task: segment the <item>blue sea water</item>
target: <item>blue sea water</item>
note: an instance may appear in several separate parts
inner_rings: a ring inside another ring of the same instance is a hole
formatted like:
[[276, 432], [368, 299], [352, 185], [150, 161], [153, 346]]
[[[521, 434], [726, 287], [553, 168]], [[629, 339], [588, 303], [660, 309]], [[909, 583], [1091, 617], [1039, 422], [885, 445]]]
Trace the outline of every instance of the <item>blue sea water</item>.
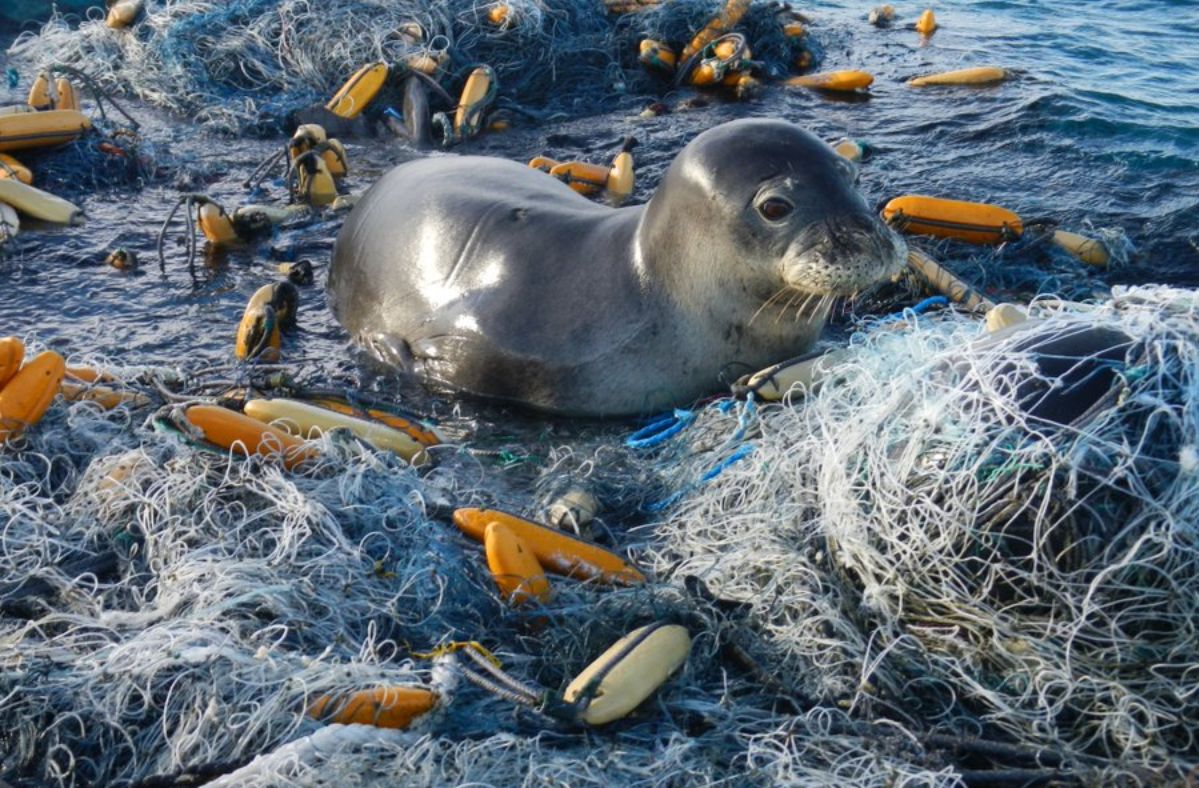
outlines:
[[[829, 140], [846, 135], [869, 144], [875, 153], [862, 167], [862, 186], [871, 202], [908, 192], [999, 203], [1027, 217], [1053, 217], [1065, 228], [1088, 232], [1094, 227], [1125, 236], [1133, 251], [1125, 265], [1105, 273], [1043, 248], [992, 251], [958, 244], [925, 245], [949, 266], [999, 299], [1016, 300], [1044, 291], [1086, 298], [1120, 282], [1199, 283], [1199, 2], [1054, 3], [975, 0], [936, 7], [939, 30], [926, 41], [910, 29], [921, 7], [900, 4], [897, 24], [882, 31], [866, 24], [867, 4], [841, 2], [803, 8], [823, 57], [819, 69], [868, 69], [876, 78], [868, 98], [848, 101], [768, 83], [755, 101], [737, 102], [715, 97], [708, 106], [647, 121], [637, 118], [639, 108], [662, 96], [614, 96], [606, 85], [587, 86], [589, 91], [609, 91], [595, 106], [619, 108], [545, 124], [519, 124], [509, 133], [485, 135], [455, 150], [525, 160], [540, 153], [605, 161], [626, 134], [639, 136], [637, 201], [647, 199], [674, 154], [698, 131], [725, 120], [748, 115], [783, 117], [806, 126]], [[0, 268], [0, 308], [6, 332], [31, 333], [69, 349], [172, 356], [184, 342], [189, 352], [223, 358], [236, 317], [249, 294], [273, 273], [272, 256], [303, 254], [323, 262], [340, 220], [334, 219], [255, 247], [219, 254], [205, 284], [195, 290], [179, 274], [126, 277], [99, 266], [106, 249], [119, 242], [153, 260], [153, 237], [181, 188], [201, 188], [231, 207], [251, 200], [239, 184], [249, 169], [278, 143], [205, 137], [187, 121], [142, 107], [143, 136], [166, 177], [147, 180], [142, 188], [102, 188], [55, 164], [64, 154], [51, 152], [28, 157], [51, 175], [46, 187], [78, 201], [90, 215], [83, 229], [33, 231], [11, 246]], [[1016, 78], [992, 87], [912, 89], [904, 81], [918, 74], [985, 64], [1001, 65], [1014, 71]], [[310, 332], [301, 336], [299, 356], [344, 357], [348, 339], [328, 316], [318, 291], [304, 298]], [[416, 154], [396, 141], [365, 139], [350, 144], [355, 170], [346, 186], [360, 192], [384, 169]], [[0, 91], [3, 103], [19, 102], [33, 76], [22, 62], [6, 62], [20, 74], [17, 88]], [[674, 105], [693, 94], [683, 91], [664, 95]], [[267, 199], [282, 197], [277, 181]]]

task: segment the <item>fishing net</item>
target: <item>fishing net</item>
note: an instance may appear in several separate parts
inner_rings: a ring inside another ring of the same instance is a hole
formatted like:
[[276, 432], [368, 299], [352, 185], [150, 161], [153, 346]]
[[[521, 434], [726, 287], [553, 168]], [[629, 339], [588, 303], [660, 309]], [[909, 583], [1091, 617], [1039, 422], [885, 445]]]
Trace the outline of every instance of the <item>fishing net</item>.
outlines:
[[[1090, 783], [1176, 778], [1195, 763], [1197, 590], [1196, 301], [1192, 292], [1142, 287], [1101, 305], [1033, 304], [1034, 334], [1119, 336], [1120, 353], [1084, 368], [1103, 382], [1084, 400], [1029, 400], [1022, 385], [1045, 378], [1021, 332], [982, 340], [977, 320], [947, 313], [863, 324], [848, 359], [818, 393], [774, 406], [724, 400], [699, 410], [679, 432], [638, 450], [613, 444], [621, 429], [603, 425], [536, 441], [534, 462], [496, 462], [490, 451], [440, 448], [436, 468], [420, 471], [335, 432], [319, 441], [321, 460], [290, 473], [271, 460], [230, 457], [151, 429], [145, 412], [62, 403], [7, 451], [0, 472], [0, 715], [11, 722], [0, 736], [0, 777], [16, 784], [128, 784], [155, 777], [222, 776], [229, 785], [494, 783], [667, 784], [740, 780], [772, 784], [951, 785], [1000, 765], [1044, 779], [1060, 773]], [[533, 512], [570, 484], [587, 486], [606, 506], [590, 537], [633, 556], [654, 578], [644, 587], [610, 588], [555, 577], [549, 603], [517, 610], [500, 601], [479, 547], [447, 523], [454, 506], [492, 505]], [[478, 640], [519, 680], [557, 691], [618, 637], [652, 620], [684, 624], [694, 640], [684, 669], [630, 718], [601, 729], [580, 728], [459, 681], [452, 643]], [[444, 702], [410, 732], [324, 724], [303, 713], [320, 696], [394, 685], [432, 687]], [[1062, 419], [1062, 402], [1082, 409]]]
[[[1195, 628], [1199, 565], [1195, 386], [1199, 380], [1194, 293], [1160, 288], [1120, 290], [1109, 304], [1081, 308], [1048, 301], [1034, 305], [1032, 333], [1119, 338], [1120, 351], [1090, 365], [1067, 358], [1066, 367], [1096, 384], [1095, 399], [1079, 403], [1068, 419], [1042, 412], [1063, 386], [1034, 362], [1024, 333], [981, 342], [978, 323], [961, 319], [917, 318], [902, 331], [887, 323], [866, 334], [830, 384], [797, 405], [763, 407], [744, 441], [726, 440], [745, 428], [736, 411], [706, 410], [687, 442], [667, 450], [661, 461], [680, 487], [692, 486], [735, 449], [746, 456], [679, 501], [656, 534], [664, 541], [655, 561], [660, 572], [702, 577], [717, 594], [750, 607], [773, 675], [788, 677], [797, 692], [859, 713], [960, 730], [991, 730], [1017, 742], [1052, 742], [1067, 752], [1093, 756], [1134, 769], [1163, 770], [1182, 752], [1187, 766], [1196, 759]], [[1031, 409], [1024, 400], [1032, 390], [1040, 397]]]
[[[500, 84], [500, 103], [539, 117], [576, 117], [622, 106], [634, 96], [666, 91], [672, 84], [646, 73], [637, 60], [641, 37], [656, 37], [680, 47], [722, 7], [710, 0], [683, 0], [657, 5], [635, 14], [610, 15], [602, 2], [507, 0], [507, 18], [498, 25], [487, 17], [495, 3], [461, 0], [443, 3], [282, 0], [150, 0], [143, 20], [129, 30], [109, 30], [98, 17], [73, 25], [73, 18], [56, 15], [39, 30], [24, 33], [9, 50], [13, 63], [29, 73], [58, 62], [85, 70], [106, 87], [187, 116], [214, 132], [276, 131], [291, 111], [326, 99], [361, 66], [379, 60], [400, 64], [408, 55], [446, 53], [450, 58], [440, 79], [453, 96], [472, 67], [483, 62], [493, 68]], [[741, 24], [767, 73], [784, 74], [800, 44], [785, 38], [777, 21], [775, 5], [760, 3], [752, 7]], [[425, 36], [419, 43], [401, 33], [412, 22], [420, 26]]]

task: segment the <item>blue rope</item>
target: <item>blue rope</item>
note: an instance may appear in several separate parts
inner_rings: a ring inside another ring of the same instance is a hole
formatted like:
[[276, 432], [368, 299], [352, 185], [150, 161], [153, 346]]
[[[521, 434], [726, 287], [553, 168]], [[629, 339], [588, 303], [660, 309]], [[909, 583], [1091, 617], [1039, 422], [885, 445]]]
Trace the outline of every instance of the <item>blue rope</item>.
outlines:
[[914, 305], [906, 308], [901, 311], [883, 318], [878, 322], [883, 323], [897, 322], [906, 319], [908, 314], [919, 315], [924, 313], [936, 307], [943, 307], [948, 306], [949, 300], [946, 296], [940, 295], [926, 298]]
[[[751, 454], [756, 446], [742, 443], [727, 457], [717, 463], [700, 477], [698, 481], [684, 486], [663, 500], [645, 505], [644, 510], [651, 513], [659, 512], [671, 506], [687, 494], [719, 476], [728, 468]], [[684, 422], [689, 423], [695, 419], [691, 411], [676, 411], [674, 416], [658, 420], [625, 441], [632, 446], [635, 440], [642, 445], [647, 441], [659, 442], [665, 439], [666, 433], [675, 434], [683, 428]], [[734, 407], [738, 408], [738, 426], [725, 445], [739, 443], [742, 439], [757, 410], [752, 393], [744, 402], [731, 398], [723, 400], [712, 406], [726, 415]], [[653, 433], [651, 437], [644, 437], [643, 433]]]
[[657, 446], [675, 436], [694, 421], [695, 416], [692, 411], [683, 409], [675, 409], [674, 414], [658, 420], [635, 432], [624, 441], [629, 448], [641, 449]]
[[732, 454], [717, 464], [701, 477], [701, 482], [705, 482], [710, 481], [718, 477], [724, 470], [748, 456], [755, 448], [753, 445], [743, 444]]
[[728, 457], [718, 463], [701, 477], [700, 481], [680, 489], [661, 501], [645, 505], [644, 510], [651, 513], [657, 513], [669, 507], [686, 495], [701, 485], [718, 477], [728, 468], [751, 454], [756, 447], [752, 445], [743, 444]]

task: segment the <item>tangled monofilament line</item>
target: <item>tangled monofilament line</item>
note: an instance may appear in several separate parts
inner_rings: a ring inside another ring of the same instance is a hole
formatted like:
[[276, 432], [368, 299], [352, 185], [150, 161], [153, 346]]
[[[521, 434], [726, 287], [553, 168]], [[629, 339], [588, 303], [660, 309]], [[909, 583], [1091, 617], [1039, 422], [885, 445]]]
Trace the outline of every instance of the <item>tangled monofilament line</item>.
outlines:
[[[319, 440], [320, 460], [290, 473], [271, 460], [203, 451], [145, 426], [145, 412], [61, 403], [6, 451], [0, 474], [0, 576], [0, 714], [6, 720], [0, 777], [19, 784], [129, 784], [160, 775], [203, 773], [238, 785], [495, 783], [652, 784], [739, 779], [796, 784], [955, 785], [965, 774], [949, 753], [963, 737], [982, 735], [1014, 779], [1066, 767], [1075, 779], [1096, 782], [1175, 774], [1195, 762], [1197, 539], [1196, 303], [1192, 293], [1150, 288], [1122, 292], [1103, 305], [1035, 304], [1044, 325], [1116, 327], [1135, 341], [1114, 392], [1089, 419], [1059, 430], [1032, 423], [1005, 398], [1002, 378], [1031, 373], [1009, 341], [980, 345], [974, 318], [920, 316], [914, 324], [880, 323], [857, 341], [839, 381], [793, 404], [703, 408], [688, 428], [646, 454], [620, 447], [609, 430], [550, 450], [525, 493], [503, 492], [506, 470], [458, 449], [441, 451], [437, 468], [417, 472], [393, 456], [334, 433]], [[653, 581], [642, 587], [611, 589], [555, 577], [551, 601], [522, 610], [500, 600], [479, 547], [447, 523], [453, 506], [499, 503], [526, 512], [569, 482], [592, 489], [615, 512], [592, 533], [614, 549], [628, 548]], [[568, 726], [467, 685], [455, 688], [429, 654], [451, 642], [480, 641], [522, 682], [557, 691], [617, 638], [650, 620], [682, 623], [694, 639], [685, 668], [628, 720], [597, 730]], [[432, 687], [444, 696], [441, 708], [408, 733], [329, 725], [304, 714], [317, 697], [395, 685]], [[659, 520], [629, 532], [629, 512], [671, 498]], [[145, 372], [92, 362], [127, 377]], [[723, 462], [746, 445], [754, 448], [737, 463]]]
[[[703, 577], [719, 595], [748, 604], [767, 639], [775, 672], [803, 677], [807, 694], [863, 711], [997, 729], [1016, 742], [1054, 741], [1072, 752], [1095, 754], [1116, 764], [1153, 769], [1196, 758], [1198, 701], [1190, 685], [1199, 656], [1194, 632], [1199, 584], [1199, 478], [1196, 474], [1199, 303], [1186, 291], [1148, 288], [1119, 292], [1109, 305], [1081, 308], [1052, 301], [1033, 306], [1046, 331], [1101, 326], [1118, 329], [1134, 340], [1135, 352], [1120, 370], [1115, 389], [1091, 418], [1062, 428], [1029, 419], [1010, 397], [1018, 380], [1039, 374], [1011, 341], [979, 344], [977, 324], [962, 319], [926, 322], [901, 333], [879, 327], [839, 369], [839, 379], [795, 407], [775, 406], [762, 409], [752, 460], [732, 467], [677, 507], [656, 533], [666, 541], [657, 564]], [[711, 409], [697, 431], [732, 432], [730, 419]], [[713, 460], [705, 455], [674, 466], [675, 478], [688, 479]]]

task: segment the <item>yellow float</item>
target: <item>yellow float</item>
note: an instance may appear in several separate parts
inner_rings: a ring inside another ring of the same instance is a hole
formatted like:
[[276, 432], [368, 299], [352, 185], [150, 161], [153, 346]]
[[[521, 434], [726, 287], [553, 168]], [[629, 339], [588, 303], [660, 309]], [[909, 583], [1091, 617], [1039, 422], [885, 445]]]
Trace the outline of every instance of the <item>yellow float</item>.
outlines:
[[515, 605], [520, 605], [536, 600], [543, 603], [549, 600], [550, 587], [543, 568], [529, 547], [505, 525], [499, 522], [492, 522], [486, 526], [484, 534], [484, 545], [489, 568], [503, 598]]
[[429, 463], [430, 459], [424, 445], [414, 439], [407, 433], [377, 422], [339, 413], [304, 402], [286, 399], [254, 399], [245, 403], [245, 414], [261, 422], [275, 424], [292, 435], [309, 438], [314, 437], [335, 429], [345, 429], [376, 448], [391, 451], [415, 466], [421, 466]]
[[81, 209], [68, 201], [17, 180], [9, 178], [0, 180], [0, 202], [6, 203], [22, 213], [39, 220], [59, 224], [69, 225], [78, 223], [83, 215]]
[[907, 84], [914, 87], [961, 85], [983, 85], [992, 84], [1003, 81], [1007, 77], [1007, 73], [1003, 68], [990, 66], [963, 69], [922, 76], [911, 79]]
[[40, 112], [19, 112], [0, 116], [0, 152], [57, 146], [74, 141], [91, 127], [91, 122], [86, 116], [75, 110], [63, 109]]
[[390, 72], [389, 66], [384, 62], [377, 62], [362, 67], [340, 88], [326, 105], [327, 109], [340, 117], [351, 119], [358, 117], [378, 94], [386, 82]]
[[65, 363], [60, 355], [52, 351], [45, 351], [27, 363], [11, 377], [0, 391], [0, 444], [19, 435], [22, 431], [40, 420], [58, 393], [65, 373]]
[[653, 693], [676, 671], [685, 663], [690, 651], [691, 639], [687, 630], [679, 625], [652, 624], [635, 630], [616, 642], [576, 677], [568, 686], [563, 696], [568, 703], [584, 704], [578, 718], [591, 725], [602, 725], [624, 718]]
[[486, 527], [493, 522], [500, 522], [522, 540], [533, 552], [539, 563], [550, 571], [579, 579], [622, 584], [639, 584], [645, 581], [644, 575], [622, 558], [607, 550], [507, 512], [491, 509], [463, 508], [455, 511], [453, 517], [455, 524], [467, 535], [479, 542], [484, 541]]
[[19, 370], [24, 359], [24, 343], [20, 338], [13, 336], [0, 338], [0, 390], [6, 385]]
[[921, 15], [915, 25], [915, 30], [923, 36], [930, 36], [938, 27], [935, 15], [932, 9], [926, 9]]
[[307, 446], [304, 441], [291, 435], [286, 432], [234, 411], [214, 405], [193, 405], [185, 410], [185, 419], [200, 431], [206, 441], [222, 448], [248, 457], [251, 453], [262, 456], [281, 455], [284, 466], [290, 470], [318, 454], [315, 450]]
[[788, 78], [784, 84], [794, 87], [823, 90], [847, 92], [867, 89], [873, 83], [874, 79], [872, 75], [863, 71], [846, 70], [842, 71], [825, 72]]
[[916, 195], [907, 195], [890, 200], [882, 211], [883, 218], [889, 223], [908, 233], [955, 239], [982, 245], [1002, 243], [1019, 237], [1023, 231], [1023, 222], [1017, 214], [1000, 206]]
[[0, 179], [15, 179], [27, 185], [31, 185], [33, 181], [32, 171], [16, 159], [6, 154], [0, 153]]
[[110, 0], [108, 4], [108, 11], [105, 22], [107, 27], [114, 29], [121, 29], [129, 27], [136, 22], [144, 10], [145, 6], [145, 0]]
[[372, 690], [364, 690], [341, 696], [333, 695], [324, 695], [316, 699], [308, 709], [308, 716], [324, 722], [347, 725], [358, 724], [393, 729], [406, 729], [419, 717], [431, 711], [437, 704], [439, 696], [430, 690], [416, 687], [385, 687]]

